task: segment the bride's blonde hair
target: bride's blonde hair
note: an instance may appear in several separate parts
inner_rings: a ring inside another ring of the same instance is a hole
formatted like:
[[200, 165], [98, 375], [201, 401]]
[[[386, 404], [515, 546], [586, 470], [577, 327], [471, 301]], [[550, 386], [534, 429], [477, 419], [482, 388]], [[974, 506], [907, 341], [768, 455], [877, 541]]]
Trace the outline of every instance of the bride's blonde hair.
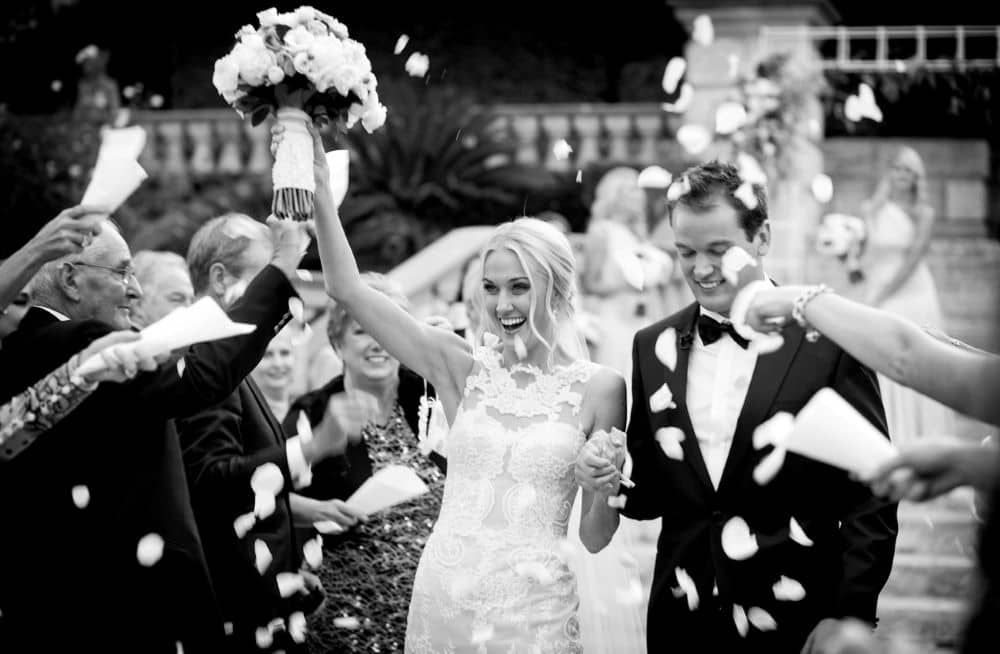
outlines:
[[[913, 148], [902, 146], [892, 161], [891, 167], [901, 166], [914, 174], [914, 180], [909, 201], [911, 207], [928, 205], [928, 197], [926, 171], [924, 164], [919, 154]], [[880, 209], [889, 199], [892, 188], [891, 173], [887, 172], [882, 178], [870, 198], [863, 203], [863, 210], [865, 214], [870, 216]]]

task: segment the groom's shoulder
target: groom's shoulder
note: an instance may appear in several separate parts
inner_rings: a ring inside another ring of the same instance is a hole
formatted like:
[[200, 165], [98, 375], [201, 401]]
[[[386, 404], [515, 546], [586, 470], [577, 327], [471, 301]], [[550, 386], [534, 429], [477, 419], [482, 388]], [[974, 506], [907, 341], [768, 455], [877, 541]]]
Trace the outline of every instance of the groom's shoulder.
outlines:
[[698, 303], [692, 303], [667, 317], [662, 319], [639, 330], [635, 335], [635, 340], [637, 344], [644, 344], [650, 341], [654, 341], [665, 329], [672, 328], [677, 328], [691, 324], [694, 313], [697, 311]]

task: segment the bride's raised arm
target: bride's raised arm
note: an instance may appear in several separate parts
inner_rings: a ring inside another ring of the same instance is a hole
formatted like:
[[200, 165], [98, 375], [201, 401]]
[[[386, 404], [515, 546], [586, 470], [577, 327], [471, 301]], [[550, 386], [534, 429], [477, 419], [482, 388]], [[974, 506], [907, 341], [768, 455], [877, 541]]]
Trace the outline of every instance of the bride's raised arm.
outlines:
[[361, 280], [357, 263], [342, 226], [329, 184], [329, 171], [320, 136], [314, 128], [310, 127], [314, 142], [314, 167], [316, 178], [315, 209], [316, 237], [327, 294], [346, 308], [349, 314], [391, 354], [403, 364], [433, 384], [447, 405], [449, 399], [458, 400], [466, 377], [472, 366], [471, 349], [467, 342], [452, 331], [424, 324], [402, 309], [392, 300], [370, 287]]

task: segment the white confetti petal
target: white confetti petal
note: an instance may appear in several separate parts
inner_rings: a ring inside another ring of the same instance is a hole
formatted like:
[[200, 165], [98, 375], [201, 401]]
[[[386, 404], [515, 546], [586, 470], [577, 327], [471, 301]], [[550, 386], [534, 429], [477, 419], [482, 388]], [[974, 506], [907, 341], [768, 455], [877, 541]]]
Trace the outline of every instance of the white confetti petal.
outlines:
[[675, 369], [677, 360], [676, 333], [675, 328], [671, 327], [661, 332], [657, 338], [654, 348], [654, 352], [658, 360], [665, 366], [672, 371]]
[[675, 570], [675, 576], [680, 587], [684, 592], [687, 598], [688, 607], [690, 611], [696, 611], [700, 603], [699, 593], [693, 580], [683, 568], [677, 567]]
[[757, 263], [751, 255], [742, 248], [738, 246], [731, 246], [724, 254], [721, 260], [722, 273], [728, 282], [734, 286], [738, 286], [740, 272], [747, 266], [756, 267]]
[[150, 567], [156, 564], [162, 558], [164, 547], [164, 542], [161, 536], [156, 533], [149, 533], [144, 536], [138, 541], [137, 550], [137, 559], [140, 564], [146, 567]]
[[313, 439], [313, 431], [308, 417], [304, 411], [300, 411], [296, 421], [296, 435], [300, 438], [300, 443], [304, 445]]
[[337, 534], [344, 531], [343, 527], [334, 521], [330, 520], [320, 521], [313, 523], [313, 527], [321, 534]]
[[654, 165], [645, 168], [640, 172], [636, 183], [638, 187], [643, 188], [665, 189], [669, 187], [672, 181], [672, 176], [670, 172], [660, 166]]
[[186, 362], [184, 356], [178, 359], [176, 366], [178, 377], [183, 377], [184, 372], [186, 368]]
[[296, 275], [300, 280], [305, 282], [309, 282], [313, 281], [313, 276], [312, 272], [306, 269], [296, 269]]
[[714, 39], [714, 29], [711, 18], [706, 14], [701, 14], [694, 19], [692, 27], [691, 39], [696, 43], [702, 46], [710, 46]]
[[769, 483], [780, 470], [785, 459], [786, 451], [785, 447], [776, 447], [762, 459], [755, 468], [753, 472], [753, 477], [756, 483], [763, 486]]
[[741, 103], [733, 102], [725, 102], [716, 109], [715, 128], [716, 132], [723, 135], [731, 134], [742, 128], [747, 123], [748, 117], [745, 107]]
[[881, 122], [882, 118], [882, 113], [876, 103], [874, 93], [871, 87], [864, 83], [860, 83], [857, 96], [860, 104], [859, 107], [863, 116], [867, 117], [877, 122]]
[[733, 195], [742, 202], [742, 203], [748, 210], [752, 210], [756, 209], [758, 205], [758, 201], [751, 183], [745, 181], [736, 190]]
[[819, 202], [823, 204], [829, 203], [833, 196], [833, 183], [830, 177], [824, 174], [820, 174], [813, 178], [811, 185], [811, 190], [815, 199]]
[[255, 632], [255, 638], [258, 648], [263, 649], [270, 647], [273, 643], [273, 635], [271, 631], [268, 627], [258, 627]]
[[684, 458], [681, 443], [685, 438], [683, 431], [676, 427], [665, 427], [657, 429], [655, 437], [661, 448], [667, 457], [681, 462]]
[[270, 565], [273, 559], [273, 556], [268, 546], [263, 540], [255, 539], [254, 544], [255, 564], [259, 574], [263, 574]]
[[762, 186], [766, 186], [767, 182], [767, 176], [763, 168], [754, 157], [744, 152], [740, 152], [737, 156], [737, 166], [740, 178], [745, 182]]
[[783, 446], [792, 430], [794, 425], [794, 415], [788, 412], [781, 411], [775, 414], [756, 428], [753, 434], [753, 447], [756, 449], [761, 449], [767, 445]]
[[175, 654], [184, 654], [184, 650], [183, 645], [180, 641], [175, 642], [176, 647]]
[[318, 536], [315, 538], [307, 540], [303, 548], [304, 561], [312, 568], [317, 568], [321, 565], [323, 553], [322, 548], [322, 537]]
[[234, 529], [238, 538], [243, 538], [254, 525], [256, 521], [256, 517], [253, 512], [252, 512], [238, 516], [234, 522]]
[[520, 360], [526, 359], [528, 355], [526, 347], [523, 340], [521, 339], [520, 335], [515, 335], [513, 341], [516, 356]]
[[582, 183], [582, 169], [578, 169], [576, 175], [575, 182], [578, 183]]
[[747, 612], [747, 617], [750, 623], [756, 628], [761, 631], [772, 631], [777, 629], [777, 624], [772, 616], [765, 610], [759, 607], [751, 607]]
[[844, 114], [847, 119], [853, 122], [859, 122], [863, 117], [863, 113], [860, 99], [855, 95], [849, 95], [846, 99], [844, 106]]
[[288, 619], [288, 632], [295, 643], [304, 643], [306, 639], [306, 619], [303, 612], [295, 612], [290, 615]]
[[676, 408], [676, 405], [673, 401], [673, 397], [672, 392], [668, 385], [664, 382], [662, 386], [650, 396], [649, 401], [651, 411], [655, 413], [661, 412], [669, 408]]
[[288, 309], [293, 319], [300, 323], [304, 322], [304, 305], [301, 299], [297, 297], [291, 297], [288, 301]]
[[495, 630], [492, 624], [474, 626], [471, 637], [471, 643], [477, 645], [486, 643], [494, 637]]
[[789, 537], [795, 542], [806, 547], [811, 547], [814, 543], [806, 534], [794, 517], [791, 517], [789, 526], [790, 532]]
[[665, 68], [662, 80], [662, 87], [665, 93], [672, 95], [676, 91], [678, 83], [684, 74], [687, 65], [685, 59], [681, 57], [672, 57]]
[[75, 506], [80, 509], [84, 509], [88, 506], [90, 499], [90, 493], [88, 487], [84, 485], [75, 485], [71, 491], [72, 499]]
[[758, 335], [751, 339], [748, 349], [759, 355], [764, 355], [772, 353], [780, 349], [784, 344], [784, 339], [782, 335], [778, 333], [767, 333], [769, 334]]
[[305, 581], [302, 575], [297, 573], [281, 572], [276, 575], [276, 581], [281, 597], [286, 598], [297, 592], [301, 592], [305, 590]]
[[57, 93], [63, 88], [63, 83], [59, 80], [53, 80], [50, 85], [52, 91]]
[[713, 581], [713, 585], [712, 594], [713, 597], [718, 597], [719, 593], [717, 583], [717, 581]]
[[722, 530], [721, 539], [724, 552], [731, 560], [745, 560], [755, 555], [759, 549], [756, 538], [750, 531], [749, 527], [743, 518], [736, 516], [727, 521]]
[[772, 587], [773, 593], [776, 599], [782, 601], [790, 601], [795, 602], [800, 601], [805, 597], [806, 592], [802, 584], [795, 580], [785, 576], [781, 576], [778, 581]]
[[408, 35], [402, 33], [398, 38], [394, 47], [393, 53], [396, 55], [400, 55], [407, 45], [409, 41]]
[[622, 606], [635, 606], [641, 604], [644, 599], [644, 593], [642, 585], [639, 579], [631, 577], [624, 588], [619, 587], [615, 589], [615, 601]]
[[713, 136], [704, 126], [694, 123], [690, 123], [682, 126], [677, 130], [676, 139], [687, 152], [694, 155], [700, 154], [711, 144]]
[[685, 82], [681, 87], [680, 91], [676, 100], [672, 103], [662, 103], [661, 107], [666, 111], [680, 114], [686, 112], [692, 102], [694, 95], [694, 87], [689, 83]]
[[668, 201], [675, 202], [690, 191], [690, 183], [687, 176], [682, 176], [671, 184], [667, 191], [667, 197]]
[[558, 160], [564, 160], [568, 158], [573, 151], [572, 146], [564, 139], [560, 139], [555, 142], [552, 148], [554, 157]]
[[257, 519], [263, 520], [273, 514], [276, 508], [276, 500], [275, 495], [266, 493], [256, 493], [254, 497], [254, 510], [253, 512]]
[[339, 616], [334, 618], [333, 623], [335, 627], [345, 629], [354, 630], [360, 628], [360, 622], [357, 617], [349, 616]]
[[749, 622], [744, 608], [739, 605], [733, 605], [733, 619], [738, 632], [740, 636], [745, 638], [749, 630]]
[[230, 635], [233, 633], [234, 627], [233, 623], [231, 621], [227, 621], [223, 623], [223, 627], [225, 635]]
[[255, 494], [265, 493], [266, 494], [275, 495], [279, 493], [283, 487], [284, 483], [284, 479], [281, 471], [277, 464], [271, 462], [267, 462], [257, 467], [251, 477], [250, 484], [251, 488]]
[[497, 335], [490, 332], [483, 332], [482, 339], [484, 347], [491, 349], [496, 347], [499, 344], [500, 340]]
[[619, 495], [617, 496], [609, 496], [607, 499], [607, 505], [611, 508], [621, 510], [625, 508], [626, 503], [627, 499], [628, 499], [626, 495]]
[[405, 64], [405, 69], [408, 74], [414, 77], [424, 77], [427, 73], [429, 69], [429, 57], [419, 52], [415, 52], [410, 55]]
[[679, 587], [673, 587], [670, 589], [673, 596], [678, 599], [686, 595], [685, 591]]

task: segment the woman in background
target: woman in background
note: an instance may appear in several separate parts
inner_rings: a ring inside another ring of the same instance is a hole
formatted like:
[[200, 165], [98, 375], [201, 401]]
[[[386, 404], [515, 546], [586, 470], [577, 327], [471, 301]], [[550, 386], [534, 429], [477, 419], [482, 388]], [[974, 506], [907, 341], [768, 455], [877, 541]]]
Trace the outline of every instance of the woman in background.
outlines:
[[283, 421], [289, 410], [290, 405], [291, 389], [296, 362], [296, 349], [293, 343], [292, 326], [287, 325], [277, 333], [268, 345], [264, 356], [251, 374], [254, 381], [260, 389], [271, 411], [279, 422]]

